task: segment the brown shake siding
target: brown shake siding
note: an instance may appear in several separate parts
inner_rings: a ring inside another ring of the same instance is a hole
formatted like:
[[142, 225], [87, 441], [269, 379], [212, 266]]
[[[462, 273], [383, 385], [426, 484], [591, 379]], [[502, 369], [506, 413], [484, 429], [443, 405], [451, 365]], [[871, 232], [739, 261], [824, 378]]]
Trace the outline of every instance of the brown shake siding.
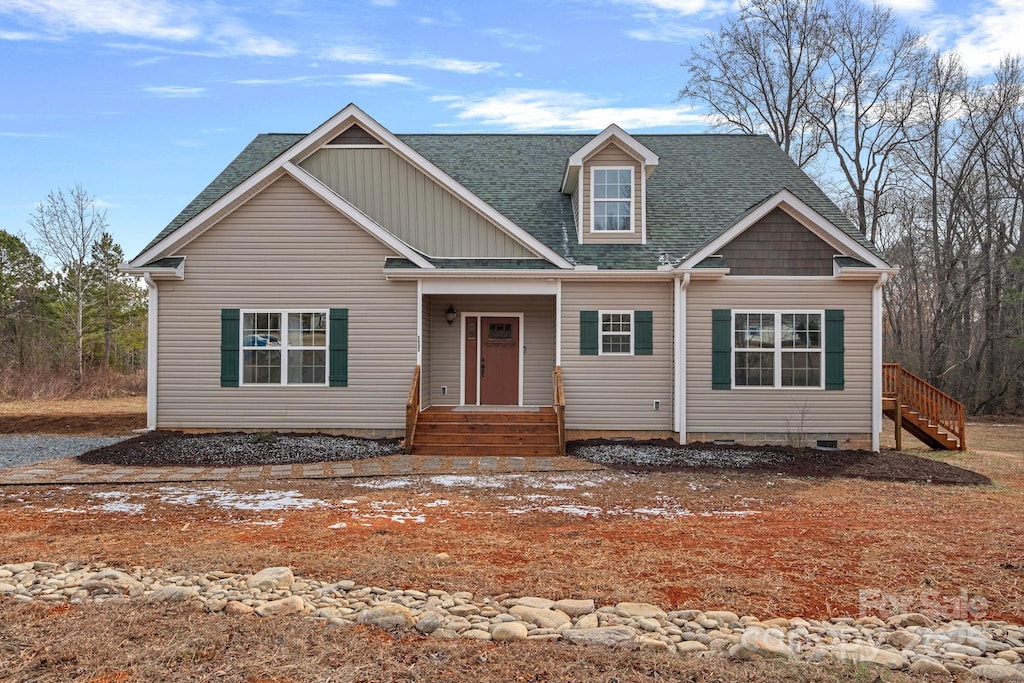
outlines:
[[734, 276], [831, 276], [833, 272], [833, 257], [839, 252], [818, 237], [782, 209], [776, 208], [724, 247], [721, 252], [730, 268], [730, 274]]

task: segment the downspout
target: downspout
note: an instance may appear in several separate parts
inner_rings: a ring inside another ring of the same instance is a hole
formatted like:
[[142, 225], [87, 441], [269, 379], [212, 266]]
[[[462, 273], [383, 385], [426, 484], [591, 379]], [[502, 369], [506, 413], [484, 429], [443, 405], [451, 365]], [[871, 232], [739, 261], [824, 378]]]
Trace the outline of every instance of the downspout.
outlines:
[[143, 274], [143, 279], [148, 289], [147, 347], [147, 429], [151, 431], [157, 429], [157, 414], [158, 372], [157, 368], [158, 308], [158, 288], [149, 272]]
[[880, 437], [882, 418], [882, 303], [881, 292], [889, 277], [888, 273], [882, 272], [872, 290], [872, 420], [871, 449], [877, 453], [880, 449]]
[[674, 309], [675, 313], [674, 360], [676, 371], [674, 411], [674, 429], [681, 444], [686, 442], [686, 294], [690, 281], [690, 273], [685, 273], [682, 277], [674, 279]]

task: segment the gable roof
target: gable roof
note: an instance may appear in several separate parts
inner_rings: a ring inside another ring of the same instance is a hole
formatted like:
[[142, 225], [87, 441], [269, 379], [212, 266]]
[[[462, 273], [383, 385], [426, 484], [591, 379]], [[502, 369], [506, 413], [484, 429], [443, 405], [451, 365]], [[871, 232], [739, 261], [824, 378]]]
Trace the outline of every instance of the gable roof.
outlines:
[[[658, 170], [647, 180], [647, 244], [578, 244], [570, 197], [560, 192], [567, 160], [595, 136], [575, 134], [417, 134], [394, 136], [546, 247], [572, 264], [595, 265], [602, 269], [653, 269], [665, 264], [678, 265], [780, 192], [788, 191], [872, 255], [879, 253], [823, 192], [769, 137], [727, 134], [637, 135], [632, 137], [659, 158]], [[307, 136], [299, 134], [261, 134], [144, 249], [144, 253]]]

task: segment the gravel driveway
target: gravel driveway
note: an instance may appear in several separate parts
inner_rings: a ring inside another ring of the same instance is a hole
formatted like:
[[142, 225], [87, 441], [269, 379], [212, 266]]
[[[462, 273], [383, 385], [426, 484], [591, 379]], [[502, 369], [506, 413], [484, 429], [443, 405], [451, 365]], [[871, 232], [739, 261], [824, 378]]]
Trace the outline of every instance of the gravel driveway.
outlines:
[[0, 470], [52, 459], [77, 456], [87, 451], [122, 441], [124, 437], [109, 437], [29, 435], [0, 435]]

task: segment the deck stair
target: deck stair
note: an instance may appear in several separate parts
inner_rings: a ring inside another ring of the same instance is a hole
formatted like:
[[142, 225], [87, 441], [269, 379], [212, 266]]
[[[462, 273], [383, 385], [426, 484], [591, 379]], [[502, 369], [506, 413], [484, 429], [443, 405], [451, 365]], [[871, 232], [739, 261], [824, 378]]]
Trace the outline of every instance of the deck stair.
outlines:
[[898, 364], [883, 364], [883, 413], [895, 423], [896, 450], [902, 450], [902, 433], [904, 429], [930, 448], [938, 450], [966, 450], [964, 414], [964, 405]]
[[542, 407], [534, 409], [511, 408], [506, 410], [496, 407], [492, 410], [472, 408], [430, 407], [418, 414], [412, 451], [414, 455], [446, 456], [549, 457], [558, 456], [560, 452], [558, 420], [554, 408]]

